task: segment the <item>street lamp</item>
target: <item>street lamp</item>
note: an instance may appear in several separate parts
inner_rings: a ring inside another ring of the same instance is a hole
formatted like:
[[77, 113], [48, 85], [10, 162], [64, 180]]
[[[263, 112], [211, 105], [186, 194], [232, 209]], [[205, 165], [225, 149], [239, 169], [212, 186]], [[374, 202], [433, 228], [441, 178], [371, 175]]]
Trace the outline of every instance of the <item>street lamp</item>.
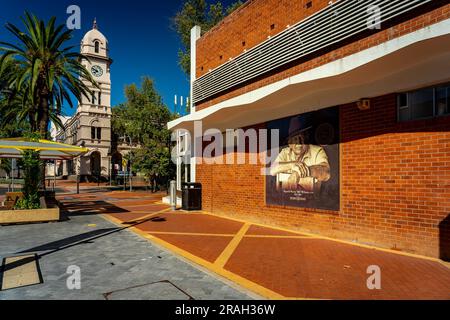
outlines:
[[112, 184], [112, 156], [111, 147], [109, 147], [108, 150], [108, 167], [109, 181], [109, 185], [111, 188]]
[[[77, 157], [77, 194], [81, 193], [80, 192], [80, 183], [81, 159], [81, 155]], [[80, 147], [84, 148], [85, 144], [85, 141], [83, 141], [80, 143]]]
[[129, 168], [130, 166], [129, 173], [129, 178], [130, 192], [132, 192], [132, 160], [131, 162], [132, 156], [132, 149], [131, 151], [132, 145], [132, 141], [131, 136], [127, 135], [125, 135], [122, 138], [126, 144], [127, 142], [126, 140], [128, 137], [129, 141], [129, 149], [130, 147], [129, 154]]

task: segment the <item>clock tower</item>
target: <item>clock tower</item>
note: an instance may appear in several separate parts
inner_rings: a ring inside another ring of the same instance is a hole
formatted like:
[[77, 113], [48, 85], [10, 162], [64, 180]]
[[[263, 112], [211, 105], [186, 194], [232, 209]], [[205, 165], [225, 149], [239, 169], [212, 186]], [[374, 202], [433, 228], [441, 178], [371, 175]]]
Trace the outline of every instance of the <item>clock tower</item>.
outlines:
[[78, 145], [83, 144], [89, 149], [89, 153], [83, 156], [80, 160], [80, 175], [90, 177], [94, 180], [96, 178], [107, 177], [109, 173], [111, 149], [111, 86], [110, 69], [112, 62], [109, 56], [108, 42], [106, 38], [98, 29], [96, 20], [94, 20], [93, 28], [85, 34], [81, 42], [81, 54], [86, 58], [81, 61], [97, 83], [98, 87], [94, 86], [88, 81], [84, 81], [92, 92], [88, 97], [83, 97], [79, 102], [76, 114], [72, 119], [71, 122], [77, 133], [76, 138], [73, 142]]
[[[94, 93], [91, 97], [88, 98], [84, 97], [79, 106], [82, 111], [106, 113], [110, 113], [111, 102], [110, 98], [111, 90], [110, 68], [112, 61], [109, 57], [109, 53], [108, 42], [106, 38], [98, 29], [96, 20], [94, 22], [93, 27], [83, 38], [81, 45], [81, 53], [88, 59], [83, 59], [82, 63], [90, 73], [99, 86], [99, 88], [94, 87], [88, 82], [86, 83]], [[99, 110], [93, 111], [92, 106], [99, 107], [104, 107]]]

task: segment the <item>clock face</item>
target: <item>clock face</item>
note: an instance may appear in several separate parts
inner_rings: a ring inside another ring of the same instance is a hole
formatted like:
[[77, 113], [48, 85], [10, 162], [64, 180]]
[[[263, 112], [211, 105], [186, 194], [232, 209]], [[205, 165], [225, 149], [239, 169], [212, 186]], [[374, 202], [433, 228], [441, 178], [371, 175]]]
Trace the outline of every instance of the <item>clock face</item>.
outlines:
[[94, 65], [93, 67], [92, 65], [91, 71], [92, 75], [96, 76], [94, 77], [99, 77], [103, 75], [103, 69], [99, 66], [98, 65]]

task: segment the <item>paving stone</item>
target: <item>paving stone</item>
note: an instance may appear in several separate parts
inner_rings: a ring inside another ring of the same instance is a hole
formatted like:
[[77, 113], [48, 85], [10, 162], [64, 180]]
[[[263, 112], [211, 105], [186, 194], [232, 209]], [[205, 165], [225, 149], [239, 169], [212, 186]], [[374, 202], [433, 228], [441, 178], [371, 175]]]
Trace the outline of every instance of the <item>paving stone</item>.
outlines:
[[[103, 231], [117, 226], [96, 215], [71, 216], [69, 221], [47, 224], [0, 226], [0, 259], [22, 253], [35, 252], [42, 255], [39, 261], [44, 283], [24, 288], [0, 291], [0, 300], [20, 299], [41, 300], [57, 299], [72, 300], [91, 299], [95, 300], [104, 299], [104, 293], [158, 281], [171, 281], [188, 293], [195, 299], [250, 299], [249, 295], [230, 286], [221, 280], [196, 268], [134, 234], [126, 230], [102, 235], [87, 242], [69, 243], [75, 239], [70, 238], [94, 231]], [[164, 284], [117, 292], [113, 297], [119, 299], [188, 299], [176, 288]], [[66, 272], [69, 265], [77, 265], [81, 270], [81, 290], [69, 290], [65, 284], [69, 276]], [[61, 241], [56, 247], [52, 246], [56, 241]], [[68, 239], [68, 243], [63, 243], [63, 239]], [[94, 228], [87, 225], [96, 224]]]

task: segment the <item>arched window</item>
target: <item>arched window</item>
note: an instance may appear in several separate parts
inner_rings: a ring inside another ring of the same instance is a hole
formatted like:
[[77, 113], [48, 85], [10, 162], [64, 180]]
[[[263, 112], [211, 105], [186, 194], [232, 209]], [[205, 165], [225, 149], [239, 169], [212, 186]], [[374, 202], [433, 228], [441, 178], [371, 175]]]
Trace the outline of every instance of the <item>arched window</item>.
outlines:
[[99, 53], [99, 42], [97, 41], [95, 41], [95, 53]]

